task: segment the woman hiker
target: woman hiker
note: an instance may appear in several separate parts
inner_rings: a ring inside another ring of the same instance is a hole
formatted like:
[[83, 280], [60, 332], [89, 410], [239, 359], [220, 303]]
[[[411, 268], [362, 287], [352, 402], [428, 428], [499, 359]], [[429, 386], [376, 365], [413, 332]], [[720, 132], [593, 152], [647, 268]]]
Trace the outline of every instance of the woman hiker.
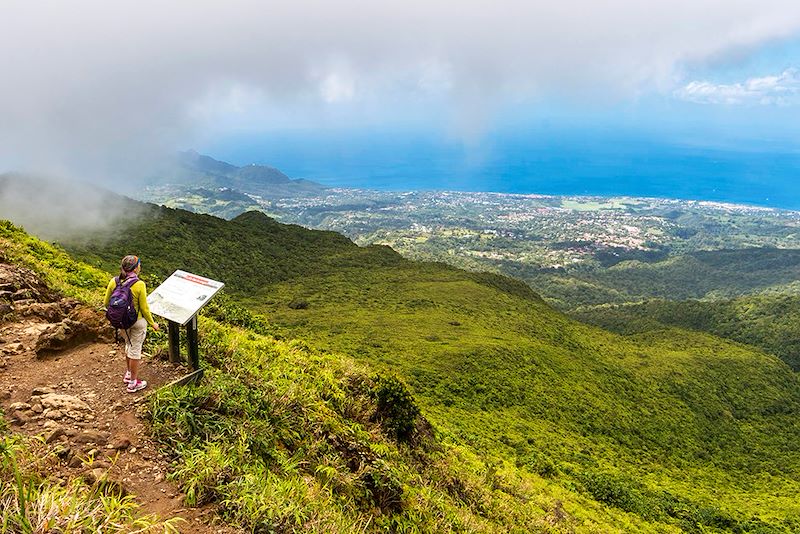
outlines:
[[121, 284], [129, 286], [133, 305], [136, 312], [136, 321], [127, 329], [121, 328], [126, 344], [126, 355], [127, 369], [123, 380], [127, 386], [127, 392], [133, 393], [143, 389], [147, 386], [147, 382], [138, 378], [139, 363], [141, 359], [142, 347], [145, 337], [148, 323], [157, 332], [160, 326], [154, 321], [147, 303], [147, 294], [145, 282], [137, 278], [141, 270], [141, 261], [139, 257], [134, 255], [128, 255], [122, 258], [120, 276], [111, 279], [107, 287], [104, 303], [105, 307], [108, 307], [115, 289]]

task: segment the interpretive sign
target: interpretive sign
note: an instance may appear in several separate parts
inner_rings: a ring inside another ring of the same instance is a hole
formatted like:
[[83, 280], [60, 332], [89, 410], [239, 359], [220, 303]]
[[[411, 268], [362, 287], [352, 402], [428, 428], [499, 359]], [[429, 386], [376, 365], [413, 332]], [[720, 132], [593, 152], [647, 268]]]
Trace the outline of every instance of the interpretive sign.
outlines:
[[189, 273], [178, 269], [146, 298], [152, 314], [158, 315], [182, 326], [189, 322], [197, 313], [218, 291], [224, 287], [224, 283], [216, 281]]

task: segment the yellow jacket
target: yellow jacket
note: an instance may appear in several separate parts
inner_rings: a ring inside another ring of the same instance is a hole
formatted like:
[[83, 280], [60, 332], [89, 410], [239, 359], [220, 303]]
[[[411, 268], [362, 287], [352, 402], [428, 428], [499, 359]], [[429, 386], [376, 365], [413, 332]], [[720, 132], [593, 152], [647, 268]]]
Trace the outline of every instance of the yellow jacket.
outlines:
[[[153, 327], [155, 323], [147, 303], [147, 298], [146, 285], [142, 280], [138, 280], [130, 287], [133, 298], [135, 308], [138, 314], [137, 320], [143, 318]], [[112, 278], [109, 282], [107, 286], [104, 302], [105, 308], [109, 304], [112, 293], [117, 286], [116, 278]]]

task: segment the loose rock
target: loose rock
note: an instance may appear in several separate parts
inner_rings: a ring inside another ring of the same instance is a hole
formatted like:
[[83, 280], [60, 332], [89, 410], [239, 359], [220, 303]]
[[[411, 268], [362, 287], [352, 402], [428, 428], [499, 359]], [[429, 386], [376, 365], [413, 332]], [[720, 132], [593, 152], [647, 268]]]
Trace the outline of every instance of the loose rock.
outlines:
[[102, 468], [96, 467], [85, 473], [83, 475], [88, 484], [94, 484], [106, 478], [107, 474], [107, 470]]
[[49, 393], [41, 395], [40, 402], [44, 408], [48, 408], [63, 409], [71, 411], [91, 411], [91, 407], [85, 402], [79, 398], [71, 395], [52, 393]]
[[128, 438], [123, 438], [108, 446], [108, 448], [112, 448], [118, 450], [125, 450], [131, 448], [131, 442]]
[[93, 443], [103, 445], [106, 443], [107, 437], [105, 434], [97, 431], [87, 430], [79, 434], [74, 437], [74, 441], [78, 443]]
[[21, 411], [14, 411], [11, 417], [11, 423], [18, 426], [22, 426], [29, 422], [30, 418]]
[[49, 444], [54, 442], [64, 435], [64, 428], [59, 427], [52, 430], [45, 438], [45, 443]]
[[64, 460], [68, 459], [72, 453], [71, 449], [65, 445], [59, 445], [54, 448], [54, 452], [59, 459]]
[[24, 352], [24, 345], [21, 343], [10, 343], [3, 347], [2, 351], [7, 354], [18, 354]]
[[54, 409], [46, 409], [48, 410], [44, 410], [43, 414], [42, 414], [45, 418], [50, 419], [57, 420], [63, 418], [64, 413], [60, 410]]

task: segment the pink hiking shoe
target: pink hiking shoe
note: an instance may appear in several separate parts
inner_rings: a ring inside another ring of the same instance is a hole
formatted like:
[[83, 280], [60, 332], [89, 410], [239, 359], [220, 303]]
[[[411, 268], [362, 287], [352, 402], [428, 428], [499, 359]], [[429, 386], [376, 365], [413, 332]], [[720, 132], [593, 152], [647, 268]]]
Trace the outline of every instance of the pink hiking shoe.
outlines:
[[147, 382], [142, 380], [138, 380], [134, 381], [131, 381], [128, 383], [127, 390], [128, 393], [134, 393], [143, 389], [147, 387]]

